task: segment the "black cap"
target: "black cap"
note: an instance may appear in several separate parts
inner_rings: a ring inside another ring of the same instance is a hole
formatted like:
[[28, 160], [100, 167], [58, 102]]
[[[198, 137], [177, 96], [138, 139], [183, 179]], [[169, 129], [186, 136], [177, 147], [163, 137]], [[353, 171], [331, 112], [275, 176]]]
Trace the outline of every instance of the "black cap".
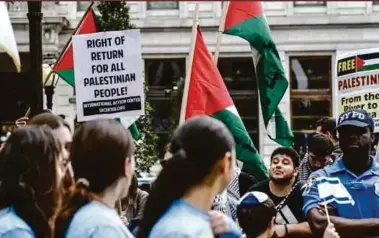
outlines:
[[352, 109], [344, 112], [339, 116], [337, 123], [337, 129], [343, 126], [347, 126], [347, 125], [359, 127], [369, 127], [372, 132], [374, 129], [374, 121], [370, 115], [366, 110], [360, 109]]

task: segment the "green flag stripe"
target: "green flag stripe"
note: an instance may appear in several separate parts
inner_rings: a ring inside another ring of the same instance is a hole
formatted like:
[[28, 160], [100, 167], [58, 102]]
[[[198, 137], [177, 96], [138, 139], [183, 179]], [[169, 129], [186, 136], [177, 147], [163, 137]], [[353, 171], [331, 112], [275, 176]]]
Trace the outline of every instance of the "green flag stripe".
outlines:
[[70, 86], [75, 87], [75, 83], [74, 70], [72, 69], [68, 69], [70, 70], [63, 70], [57, 71], [58, 75], [66, 82], [70, 85]]
[[279, 109], [276, 109], [275, 114], [275, 124], [276, 136], [275, 138], [271, 138], [270, 134], [269, 136], [270, 138], [279, 144], [283, 146], [288, 147], [292, 146], [293, 142], [293, 135], [291, 130], [287, 122]]
[[373, 65], [361, 66], [363, 67], [358, 70], [360, 71], [364, 71], [375, 70], [379, 69], [379, 64], [371, 64]]
[[[129, 126], [128, 130], [130, 131], [132, 138], [136, 141], [138, 141], [140, 138], [140, 134], [138, 129], [135, 123], [133, 123], [133, 124]], [[114, 119], [120, 123], [122, 123], [120, 119], [121, 118], [118, 118]]]
[[232, 134], [236, 142], [236, 155], [238, 159], [244, 163], [244, 169], [252, 173], [259, 180], [268, 179], [268, 172], [266, 167], [264, 163], [256, 149], [240, 117], [228, 110], [225, 109], [211, 116], [221, 121], [225, 124]]
[[248, 41], [253, 48], [259, 52], [261, 57], [257, 64], [256, 71], [258, 87], [259, 87], [263, 118], [266, 126], [268, 125], [268, 122], [273, 115], [276, 108], [280, 102], [288, 86], [288, 82], [285, 75], [279, 56], [274, 43], [272, 39], [269, 27], [264, 16], [258, 16], [245, 21], [225, 31], [226, 34], [238, 36]]
[[134, 123], [128, 128], [134, 140], [137, 141], [140, 139], [141, 139], [139, 131], [135, 123]]
[[288, 86], [288, 82], [278, 53], [275, 45], [272, 39], [270, 29], [264, 16], [257, 16], [242, 22], [223, 32], [227, 34], [241, 37], [249, 42], [252, 48], [258, 52], [260, 56], [255, 68], [262, 112], [263, 119], [266, 127], [267, 128], [271, 118], [274, 117], [275, 128], [276, 130], [276, 137], [269, 136], [271, 139], [284, 146], [292, 145], [293, 141], [293, 134], [278, 107], [278, 106], [284, 95]]

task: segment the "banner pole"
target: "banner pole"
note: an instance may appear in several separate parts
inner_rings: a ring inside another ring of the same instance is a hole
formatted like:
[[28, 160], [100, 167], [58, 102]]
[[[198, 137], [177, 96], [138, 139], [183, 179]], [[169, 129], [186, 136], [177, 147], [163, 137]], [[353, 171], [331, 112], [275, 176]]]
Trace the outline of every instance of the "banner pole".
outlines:
[[183, 94], [182, 98], [181, 109], [180, 114], [179, 125], [183, 123], [185, 120], [186, 111], [188, 95], [189, 87], [191, 76], [192, 67], [194, 54], [194, 48], [195, 50], [197, 32], [199, 13], [199, 2], [197, 2], [195, 8], [193, 25], [192, 28], [191, 43], [189, 55], [186, 70], [186, 78], [185, 78]]
[[220, 25], [219, 26], [217, 37], [216, 48], [215, 47], [214, 61], [216, 65], [217, 66], [220, 50], [222, 37], [225, 25], [225, 22], [228, 8], [229, 4], [229, 1], [224, 1], [223, 8]]

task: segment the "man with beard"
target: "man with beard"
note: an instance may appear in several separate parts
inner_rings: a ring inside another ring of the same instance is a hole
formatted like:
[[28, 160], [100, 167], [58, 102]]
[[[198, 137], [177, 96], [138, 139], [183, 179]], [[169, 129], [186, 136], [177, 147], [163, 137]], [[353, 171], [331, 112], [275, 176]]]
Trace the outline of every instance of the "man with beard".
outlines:
[[333, 213], [330, 213], [330, 221], [334, 224], [337, 231], [341, 237], [362, 237], [379, 236], [379, 165], [370, 154], [371, 149], [374, 138], [373, 132], [374, 128], [374, 122], [370, 115], [365, 110], [355, 109], [346, 111], [339, 116], [337, 128], [339, 135], [339, 141], [343, 156], [337, 160], [334, 164], [312, 173], [303, 194], [304, 198], [304, 205], [303, 210], [306, 215], [313, 232], [317, 237], [321, 235], [328, 223], [324, 210], [320, 208], [320, 201], [317, 186], [313, 181], [318, 177], [337, 177], [345, 187], [355, 201], [355, 205], [331, 203]]
[[270, 179], [257, 184], [250, 188], [250, 191], [257, 191], [266, 193], [276, 206], [277, 214], [276, 214], [274, 230], [278, 237], [286, 237], [290, 236], [295, 237], [311, 237], [312, 234], [308, 224], [302, 212], [302, 206], [303, 202], [302, 198], [301, 183], [297, 181], [299, 161], [299, 156], [296, 151], [290, 148], [279, 147], [271, 154], [270, 173]]

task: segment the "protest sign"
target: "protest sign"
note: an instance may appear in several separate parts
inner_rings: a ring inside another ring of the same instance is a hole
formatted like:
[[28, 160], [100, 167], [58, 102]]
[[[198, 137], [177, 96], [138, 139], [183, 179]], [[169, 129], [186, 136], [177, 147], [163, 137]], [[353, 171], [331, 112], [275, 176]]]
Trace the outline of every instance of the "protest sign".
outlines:
[[379, 63], [379, 48], [372, 49], [360, 50], [337, 55], [336, 66], [336, 78], [334, 81], [334, 87], [333, 100], [335, 104], [334, 108], [336, 118], [345, 111], [351, 109], [363, 109], [369, 112], [374, 120], [375, 124], [375, 132], [379, 132]]
[[89, 34], [73, 35], [73, 48], [76, 94], [76, 105], [78, 121], [85, 121], [99, 119], [107, 119], [123, 117], [134, 117], [143, 115], [144, 109], [144, 95], [142, 73], [142, 65], [140, 34], [140, 30], [127, 30], [123, 31], [114, 31]]

